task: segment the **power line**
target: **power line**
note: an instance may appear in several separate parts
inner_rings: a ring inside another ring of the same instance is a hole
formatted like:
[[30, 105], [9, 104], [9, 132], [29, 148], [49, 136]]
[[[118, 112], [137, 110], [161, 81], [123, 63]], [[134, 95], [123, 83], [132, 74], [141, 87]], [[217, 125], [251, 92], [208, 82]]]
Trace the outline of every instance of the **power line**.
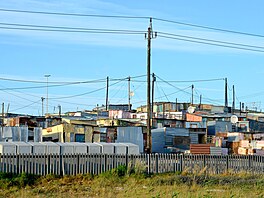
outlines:
[[[63, 97], [49, 98], [52, 99], [63, 99], [77, 97], [93, 93], [101, 90], [105, 89], [105, 87], [100, 87], [102, 88], [99, 88], [95, 90], [79, 94], [68, 96]], [[119, 81], [114, 83], [110, 85], [109, 86], [109, 87], [119, 83], [121, 81]]]
[[224, 32], [229, 33], [239, 34], [242, 35], [258, 37], [264, 38], [264, 35], [250, 33], [238, 31], [231, 30], [218, 28], [206, 26], [194, 24], [181, 22], [177, 21], [170, 20], [158, 18], [153, 17], [153, 20], [165, 22], [172, 23], [180, 25], [183, 25], [193, 27], [207, 29], [211, 30]]
[[250, 45], [238, 43], [230, 42], [221, 41], [217, 40], [210, 39], [206, 39], [198, 37], [187, 36], [176, 34], [169, 33], [163, 32], [158, 32], [159, 34], [167, 36], [173, 36], [183, 38], [185, 38], [199, 40], [205, 41], [218, 43], [232, 45], [245, 47], [256, 48], [260, 49], [264, 49], [264, 47], [260, 46]]
[[32, 14], [36, 14], [53, 15], [68, 16], [85, 17], [90, 17], [107, 18], [115, 18], [132, 19], [148, 19], [151, 17], [143, 16], [134, 16], [116, 15], [104, 15], [86, 14], [74, 13], [56, 12], [52, 12], [38, 11], [22, 10], [10, 9], [6, 9], [2, 8], [0, 11], [7, 12], [25, 13]]
[[[12, 29], [23, 30], [46, 31], [59, 32], [80, 33], [96, 33], [121, 34], [142, 34], [147, 32], [145, 31], [132, 30], [110, 29], [95, 29], [79, 27], [54, 26], [39, 25], [25, 24], [9, 23], [5, 23], [1, 22], [0, 25], [10, 26], [14, 26], [12, 27], [6, 27], [0, 26], [0, 29]], [[206, 39], [198, 37], [186, 36], [182, 35], [163, 32], [158, 32], [160, 37], [173, 39], [192, 42], [203, 44], [212, 45], [237, 49], [243, 50], [247, 50], [259, 52], [264, 52], [263, 50], [256, 50], [259, 49], [264, 49], [264, 47], [260, 46], [250, 45], [238, 43], [222, 41], [210, 39]], [[253, 49], [249, 49], [249, 48], [253, 48]]]
[[[69, 84], [67, 83], [71, 84], [70, 83], [74, 84], [89, 83], [93, 83], [102, 82], [106, 80], [104, 79], [96, 79], [96, 80], [80, 81], [65, 82], [55, 81], [50, 81], [49, 84]], [[40, 83], [45, 84], [48, 82], [44, 81], [40, 81], [26, 80], [18, 79], [10, 78], [6, 78], [0, 77], [0, 80], [11, 81], [19, 82], [32, 83]]]
[[35, 11], [26, 10], [8, 9], [1, 8], [0, 11], [5, 12], [25, 13], [32, 14], [37, 14], [52, 15], [67, 16], [84, 17], [88, 17], [107, 18], [112, 18], [131, 19], [147, 19], [152, 18], [153, 20], [170, 23], [187, 26], [198, 28], [207, 29], [217, 31], [225, 32], [230, 33], [243, 35], [250, 36], [259, 37], [263, 38], [264, 36], [264, 35], [257, 34], [245, 32], [237, 31], [232, 30], [224, 29], [213, 27], [202, 25], [195, 24], [191, 23], [182, 22], [173, 20], [164, 19], [155, 17], [145, 16], [135, 16], [115, 15], [105, 15], [85, 14], [75, 13], [55, 12]]
[[130, 32], [114, 31], [104, 31], [103, 29], [100, 31], [86, 30], [72, 30], [56, 29], [49, 29], [33, 28], [24, 28], [8, 27], [0, 27], [0, 29], [12, 30], [16, 30], [31, 31], [37, 31], [56, 32], [73, 33], [87, 33], [100, 34], [98, 33], [107, 34], [122, 34], [126, 35], [130, 34], [143, 34], [143, 31], [142, 33]]
[[177, 81], [168, 80], [165, 82], [174, 83], [179, 83], [194, 82], [203, 82], [216, 81], [220, 81], [225, 79], [223, 78], [218, 78], [216, 79], [202, 79], [198, 80], [200, 79], [196, 80], [177, 80], [179, 81], [175, 80]]
[[117, 29], [106, 29], [92, 28], [76, 27], [58, 26], [54, 26], [40, 25], [26, 24], [10, 23], [6, 23], [0, 22], [0, 25], [10, 26], [19, 27], [24, 27], [37, 28], [54, 29], [59, 31], [70, 30], [68, 31], [72, 30], [90, 32], [105, 32], [122, 33], [146, 33], [146, 31], [129, 30]]
[[[190, 95], [192, 93], [190, 93], [186, 91], [183, 90], [185, 89], [181, 89], [175, 86], [167, 81], [163, 80], [163, 79], [156, 75], [156, 77], [165, 83], [177, 89], [178, 90]], [[189, 87], [191, 87], [190, 85]]]
[[[67, 84], [65, 81], [64, 84], [54, 85], [50, 85], [51, 84], [56, 83], [54, 84], [58, 83], [62, 83], [64, 82], [53, 82], [49, 83], [49, 87], [49, 88], [52, 87], [58, 87], [72, 85], [81, 84], [94, 83], [105, 82], [105, 79], [102, 79], [98, 80], [87, 81], [77, 82], [68, 82]], [[37, 86], [23, 87], [4, 88], [0, 89], [0, 91], [9, 90], [16, 90], [27, 89], [31, 89], [44, 88], [47, 86], [45, 85], [41, 86]], [[43, 83], [45, 82], [35, 81], [27, 81], [21, 80], [9, 79], [7, 79], [11, 81], [26, 82]], [[2, 79], [0, 78], [0, 80], [4, 80]]]
[[33, 105], [34, 104], [40, 102], [40, 100], [33, 102], [27, 105], [20, 108], [18, 108], [11, 111], [15, 111], [26, 108]]
[[[168, 102], [170, 102], [170, 101], [164, 91], [162, 87], [161, 88], [161, 89]], [[157, 83], [156, 82], [156, 84], [157, 84]]]
[[213, 43], [210, 43], [197, 40], [193, 40], [178, 38], [170, 36], [164, 36], [160, 35], [159, 37], [170, 39], [185, 41], [190, 42], [196, 43], [209, 45], [221, 47], [231, 48], [235, 49], [244, 50], [248, 51], [259, 52], [263, 53], [264, 51], [264, 50], [249, 49], [249, 48], [238, 47], [225, 45]]

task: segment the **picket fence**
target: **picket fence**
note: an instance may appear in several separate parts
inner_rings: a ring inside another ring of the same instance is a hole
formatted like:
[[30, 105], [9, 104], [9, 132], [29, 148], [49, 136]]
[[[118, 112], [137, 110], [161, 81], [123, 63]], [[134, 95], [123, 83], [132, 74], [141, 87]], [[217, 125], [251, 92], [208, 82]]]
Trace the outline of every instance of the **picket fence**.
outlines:
[[132, 168], [144, 170], [149, 174], [152, 173], [162, 173], [182, 171], [196, 172], [203, 171], [212, 174], [225, 173], [223, 172], [231, 171], [235, 173], [240, 172], [250, 172], [254, 174], [264, 174], [264, 156], [253, 156], [231, 155], [221, 156], [213, 155], [169, 154], [151, 154], [129, 155], [103, 154], [64, 154], [62, 155], [46, 154], [39, 155], [35, 154], [18, 154], [14, 155], [2, 154], [0, 157], [0, 172], [6, 172], [18, 174], [23, 173], [28, 173], [38, 175], [44, 175], [51, 174], [62, 175], [93, 174], [99, 174], [105, 172], [122, 165]]

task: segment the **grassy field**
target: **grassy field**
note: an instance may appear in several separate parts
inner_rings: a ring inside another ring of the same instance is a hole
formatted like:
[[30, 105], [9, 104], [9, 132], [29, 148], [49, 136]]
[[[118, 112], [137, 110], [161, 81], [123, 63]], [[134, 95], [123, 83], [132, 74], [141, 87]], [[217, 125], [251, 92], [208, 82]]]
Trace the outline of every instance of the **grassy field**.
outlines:
[[264, 197], [264, 175], [255, 175], [243, 173], [237, 174], [207, 175], [204, 173], [189, 174], [185, 172], [151, 175], [146, 175], [143, 173], [137, 173], [133, 172], [127, 173], [125, 166], [112, 171], [102, 174], [98, 176], [88, 175], [66, 176], [62, 177], [52, 175], [48, 175], [44, 177], [24, 174], [18, 175], [6, 174], [0, 173], [0, 197], [66, 197], [126, 197], [185, 197], [199, 197], [203, 198], [216, 197]]

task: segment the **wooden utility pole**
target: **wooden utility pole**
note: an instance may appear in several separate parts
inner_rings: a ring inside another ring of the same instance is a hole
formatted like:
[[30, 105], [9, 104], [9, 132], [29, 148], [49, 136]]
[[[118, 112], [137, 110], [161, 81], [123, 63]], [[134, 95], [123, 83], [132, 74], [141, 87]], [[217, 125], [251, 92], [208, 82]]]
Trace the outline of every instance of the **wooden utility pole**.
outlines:
[[106, 105], [105, 103], [106, 107], [106, 112], [108, 109], [108, 101], [109, 87], [109, 78], [107, 75], [106, 82]]
[[233, 84], [233, 98], [232, 111], [233, 115], [235, 112], [235, 88]]
[[129, 75], [128, 80], [128, 108], [129, 112], [131, 109], [130, 105], [132, 104], [130, 104], [131, 96], [130, 85], [130, 81], [131, 79]]
[[178, 101], [176, 97], [176, 99], [175, 103], [176, 101], [175, 106], [175, 112], [179, 111], [178, 110], [177, 105], [178, 107]]
[[202, 101], [202, 95], [200, 95], [200, 102], [199, 109], [201, 109]]
[[157, 34], [155, 31], [155, 35], [153, 34], [152, 27], [152, 18], [150, 18], [150, 24], [148, 28], [147, 39], [147, 142], [146, 151], [147, 153], [151, 153], [151, 147], [152, 149], [151, 140], [151, 89], [150, 78], [151, 68], [150, 70], [151, 62], [151, 39], [157, 36]]
[[41, 96], [42, 106], [42, 117], [44, 114], [44, 99], [46, 98], [42, 97]]
[[154, 86], [156, 79], [155, 75], [156, 74], [152, 73], [152, 100], [151, 105], [152, 103], [151, 108], [151, 118], [152, 116], [151, 129], [153, 126], [153, 119], [154, 115], [153, 117], [154, 112], [153, 114], [154, 110]]
[[228, 88], [227, 82], [227, 78], [225, 78], [225, 106], [227, 109], [228, 105], [228, 93], [226, 92], [228, 92], [227, 88]]
[[191, 89], [192, 87], [192, 92], [191, 105], [195, 104], [193, 102], [193, 95], [194, 85], [192, 83]]
[[58, 105], [59, 113], [59, 118], [61, 118], [61, 105]]
[[2, 131], [0, 139], [2, 141], [4, 130], [3, 131], [4, 127], [4, 103], [2, 103], [2, 127], [1, 125]]

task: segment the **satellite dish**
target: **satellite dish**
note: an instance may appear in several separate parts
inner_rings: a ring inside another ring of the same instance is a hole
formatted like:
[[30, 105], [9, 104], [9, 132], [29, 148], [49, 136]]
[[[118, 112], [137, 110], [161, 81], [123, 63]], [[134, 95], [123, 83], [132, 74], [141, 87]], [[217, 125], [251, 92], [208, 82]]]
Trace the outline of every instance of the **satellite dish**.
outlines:
[[187, 112], [191, 114], [194, 113], [195, 109], [195, 107], [191, 106], [189, 106], [187, 110]]
[[132, 97], [134, 96], [134, 92], [132, 90], [130, 93], [131, 98]]
[[231, 122], [232, 124], [236, 124], [238, 121], [238, 117], [236, 115], [232, 115], [231, 118]]

